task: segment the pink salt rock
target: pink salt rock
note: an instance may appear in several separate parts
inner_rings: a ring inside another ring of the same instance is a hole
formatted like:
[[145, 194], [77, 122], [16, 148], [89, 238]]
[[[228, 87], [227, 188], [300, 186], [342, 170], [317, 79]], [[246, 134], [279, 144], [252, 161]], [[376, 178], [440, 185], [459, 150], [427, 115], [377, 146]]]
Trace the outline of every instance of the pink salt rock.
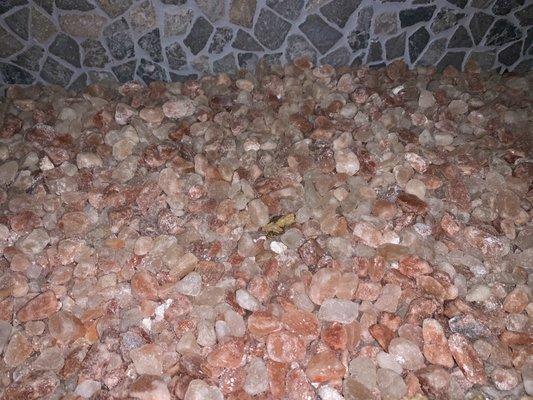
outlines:
[[444, 330], [440, 323], [434, 319], [426, 319], [423, 321], [422, 332], [424, 341], [423, 354], [430, 363], [440, 365], [447, 368], [451, 368], [454, 364], [453, 358], [448, 346]]
[[256, 311], [249, 316], [247, 321], [248, 327], [249, 332], [253, 335], [259, 337], [265, 336], [282, 329], [281, 321], [270, 313], [265, 311]]
[[319, 334], [319, 324], [316, 315], [312, 313], [294, 308], [295, 309], [289, 309], [282, 313], [281, 321], [285, 329], [292, 333], [302, 337], [308, 340], [312, 340], [317, 338]]
[[374, 226], [367, 222], [357, 222], [353, 229], [353, 234], [359, 238], [360, 238], [363, 243], [371, 247], [376, 248], [380, 245], [383, 241], [382, 233], [374, 227]]
[[34, 351], [32, 346], [28, 339], [22, 334], [17, 332], [12, 335], [10, 340], [4, 351], [4, 362], [8, 368], [13, 368], [18, 366], [22, 364]]
[[415, 278], [419, 275], [430, 274], [433, 270], [428, 262], [414, 255], [408, 255], [400, 259], [399, 266], [399, 271], [403, 274], [410, 277]]
[[449, 399], [450, 375], [443, 367], [432, 365], [421, 369], [417, 373], [420, 384], [424, 392], [438, 400], [444, 400]]
[[276, 332], [270, 334], [267, 339], [267, 353], [270, 359], [277, 362], [288, 363], [295, 361], [301, 361], [305, 358], [306, 350], [306, 345], [304, 339], [291, 333], [284, 331]]
[[244, 357], [244, 351], [245, 343], [243, 339], [237, 338], [232, 338], [225, 342], [217, 344], [207, 357], [207, 362], [214, 367], [225, 368], [237, 368], [242, 365]]
[[339, 380], [343, 378], [346, 371], [346, 369], [337, 357], [333, 351], [327, 350], [316, 354], [310, 358], [306, 368], [306, 375], [311, 382], [320, 383]]
[[154, 276], [150, 272], [146, 271], [140, 271], [135, 273], [131, 279], [131, 286], [133, 294], [141, 299], [154, 300], [158, 300], [158, 294], [159, 284]]
[[17, 317], [18, 321], [23, 322], [39, 320], [45, 319], [57, 311], [61, 307], [61, 303], [58, 301], [54, 292], [49, 290], [38, 295], [26, 303], [17, 313]]
[[324, 268], [319, 270], [313, 275], [309, 289], [309, 297], [316, 305], [321, 305], [324, 300], [335, 296], [339, 281], [341, 276], [339, 272], [331, 269]]
[[165, 102], [162, 107], [163, 112], [166, 117], [174, 119], [178, 119], [186, 117], [193, 115], [196, 110], [196, 106], [193, 101], [187, 98], [183, 98], [178, 100]]
[[68, 237], [81, 236], [85, 234], [88, 230], [90, 226], [90, 222], [85, 213], [81, 212], [74, 211], [72, 212], [68, 212], [63, 215], [59, 221], [58, 226], [64, 233]]
[[117, 103], [115, 110], [115, 121], [120, 125], [126, 125], [132, 116], [136, 115], [137, 111], [128, 105], [123, 103]]
[[517, 286], [514, 290], [509, 293], [506, 297], [503, 304], [503, 308], [506, 312], [511, 313], [515, 313], [517, 314], [523, 312], [529, 303], [529, 291], [527, 287], [521, 286]]
[[132, 360], [138, 374], [143, 375], [143, 374], [150, 375], [161, 375], [163, 372], [163, 350], [158, 344], [150, 343], [135, 349], [131, 350], [129, 354]]
[[316, 394], [313, 388], [307, 378], [305, 374], [299, 367], [288, 372], [286, 378], [286, 400], [317, 400]]
[[410, 370], [416, 370], [422, 368], [424, 365], [424, 358], [418, 346], [413, 342], [404, 338], [395, 338], [391, 340], [388, 349], [388, 351], [396, 360], [404, 368]]
[[511, 369], [507, 369], [498, 367], [493, 370], [491, 374], [491, 379], [494, 383], [497, 389], [502, 391], [506, 391], [514, 389], [518, 385], [520, 381], [519, 375], [517, 371]]
[[279, 363], [271, 360], [267, 360], [266, 364], [267, 368], [270, 392], [275, 400], [279, 400], [283, 399], [286, 392], [286, 376], [289, 368], [289, 364], [283, 363]]
[[4, 400], [38, 400], [46, 398], [54, 392], [59, 385], [60, 381], [55, 373], [48, 371], [34, 371], [27, 374], [20, 380], [13, 382], [5, 388], [2, 398]]
[[473, 247], [481, 251], [482, 254], [488, 257], [502, 257], [509, 253], [510, 247], [508, 240], [494, 236], [476, 227], [468, 226], [463, 231], [463, 235], [467, 243]]
[[82, 322], [74, 315], [66, 311], [60, 311], [51, 315], [48, 321], [48, 326], [50, 334], [60, 343], [67, 344], [85, 335], [86, 329]]
[[454, 334], [449, 337], [448, 342], [449, 347], [454, 359], [469, 381], [473, 383], [482, 385], [486, 383], [487, 379], [482, 361], [479, 358], [474, 348], [470, 344], [465, 337], [459, 334]]
[[172, 398], [165, 382], [160, 378], [156, 376], [142, 375], [129, 386], [129, 396], [141, 400], [171, 400]]

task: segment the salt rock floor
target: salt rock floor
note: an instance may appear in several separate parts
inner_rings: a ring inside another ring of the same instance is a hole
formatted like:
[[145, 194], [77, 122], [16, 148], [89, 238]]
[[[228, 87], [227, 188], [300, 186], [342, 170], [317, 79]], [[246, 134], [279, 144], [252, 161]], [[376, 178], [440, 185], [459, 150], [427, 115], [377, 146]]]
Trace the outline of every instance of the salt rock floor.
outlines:
[[532, 216], [532, 76], [502, 76], [480, 72], [471, 64], [464, 75], [450, 68], [440, 75], [430, 68], [409, 71], [399, 62], [380, 70], [314, 67], [302, 58], [285, 68], [260, 65], [256, 75], [241, 73], [235, 80], [223, 75], [180, 83], [125, 84], [119, 87], [94, 85], [77, 95], [56, 87], [9, 88], [2, 102], [0, 138], [0, 398], [4, 400], [61, 399], [219, 400], [274, 399], [300, 400], [419, 399], [525, 399], [533, 395], [532, 296], [533, 237]]

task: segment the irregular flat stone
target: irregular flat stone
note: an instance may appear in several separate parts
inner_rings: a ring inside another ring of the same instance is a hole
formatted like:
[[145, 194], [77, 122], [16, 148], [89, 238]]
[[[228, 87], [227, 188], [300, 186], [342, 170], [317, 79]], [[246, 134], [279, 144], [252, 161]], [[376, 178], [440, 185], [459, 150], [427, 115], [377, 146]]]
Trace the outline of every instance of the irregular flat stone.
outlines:
[[496, 0], [492, 7], [492, 12], [496, 15], [505, 15], [509, 14], [512, 10], [516, 9], [524, 4], [524, 0]]
[[79, 93], [80, 92], [82, 91], [87, 87], [88, 83], [88, 77], [86, 73], [82, 73], [77, 77], [75, 78], [68, 88], [68, 90], [71, 90]]
[[100, 41], [92, 39], [86, 39], [81, 45], [84, 51], [83, 65], [89, 67], [96, 67], [103, 68], [109, 62], [109, 58], [107, 54], [106, 50]]
[[430, 36], [428, 32], [425, 27], [421, 27], [413, 33], [409, 38], [408, 42], [409, 54], [411, 63], [414, 63], [418, 58], [425, 48], [429, 40]]
[[28, 40], [29, 30], [29, 7], [25, 7], [7, 16], [4, 20], [8, 27], [20, 37], [24, 40]]
[[180, 35], [186, 32], [187, 29], [192, 22], [193, 12], [191, 9], [179, 9], [174, 13], [165, 13], [164, 18], [164, 36], [167, 37]]
[[59, 9], [73, 11], [73, 10], [80, 11], [89, 11], [95, 8], [92, 4], [85, 0], [55, 0], [55, 4]]
[[165, 50], [169, 66], [172, 69], [179, 69], [187, 64], [187, 59], [186, 54], [179, 42], [175, 42], [166, 47]]
[[339, 47], [339, 48], [331, 52], [325, 56], [320, 59], [320, 63], [323, 65], [330, 65], [336, 68], [343, 66], [345, 66], [349, 64], [351, 54], [350, 50], [346, 47]]
[[110, 72], [106, 71], [89, 71], [88, 74], [91, 83], [100, 83], [105, 84], [110, 86], [114, 86], [114, 85], [117, 81], [116, 77]]
[[329, 21], [335, 24], [341, 28], [344, 28], [348, 20], [357, 8], [361, 2], [361, 0], [334, 0], [319, 8], [323, 16]]
[[302, 57], [307, 57], [314, 64], [316, 64], [317, 58], [317, 52], [311, 45], [305, 37], [301, 35], [290, 35], [287, 39], [287, 44], [285, 52], [286, 63], [291, 63], [294, 59]]
[[263, 8], [260, 12], [254, 28], [254, 34], [259, 42], [270, 50], [274, 50], [280, 47], [284, 41], [291, 27], [291, 24], [281, 18], [267, 8]]
[[388, 35], [396, 33], [398, 28], [398, 21], [397, 23], [398, 18], [396, 12], [384, 12], [376, 16], [374, 23], [374, 34], [379, 35], [383, 34]]
[[438, 62], [444, 53], [446, 46], [447, 38], [439, 38], [430, 43], [430, 44], [427, 48], [422, 57], [418, 60], [417, 65], [425, 66], [429, 66], [434, 65]]
[[40, 77], [45, 81], [49, 83], [56, 84], [62, 86], [67, 86], [73, 74], [72, 70], [54, 60], [54, 59], [48, 56], [44, 63], [40, 73]]
[[76, 41], [69, 36], [63, 33], [59, 33], [49, 47], [49, 52], [59, 58], [78, 68], [81, 66], [80, 61], [80, 55], [79, 46]]
[[59, 20], [59, 25], [64, 32], [74, 37], [78, 36], [80, 37], [97, 39], [101, 37], [103, 27], [106, 21], [106, 18], [95, 13], [72, 14], [68, 14], [60, 15]]
[[[52, 21], [45, 15], [33, 7], [31, 10], [31, 36], [41, 43], [45, 42], [52, 36], [57, 32], [57, 29]], [[60, 21], [60, 26], [64, 29], [61, 23], [61, 18]]]
[[402, 32], [402, 33], [396, 36], [389, 39], [385, 42], [385, 52], [387, 60], [392, 60], [398, 58], [403, 57], [405, 52], [405, 48], [406, 32]]
[[251, 53], [239, 53], [237, 56], [238, 64], [240, 68], [253, 72], [254, 72], [258, 62], [259, 62], [259, 57], [257, 54]]
[[472, 47], [473, 43], [468, 32], [464, 26], [459, 26], [451, 38], [448, 44], [448, 48], [453, 48]]
[[237, 71], [237, 66], [235, 60], [234, 53], [230, 53], [220, 59], [213, 61], [213, 73], [219, 73], [224, 72], [230, 74], [235, 74]]
[[16, 38], [7, 32], [4, 28], [0, 27], [0, 58], [7, 58], [12, 55], [21, 50], [22, 50], [23, 46]]
[[410, 9], [402, 10], [400, 11], [399, 15], [401, 26], [402, 28], [414, 25], [420, 22], [425, 22], [430, 21], [435, 11], [436, 6], [423, 6]]
[[367, 63], [373, 63], [378, 62], [383, 60], [383, 52], [380, 41], [372, 41], [370, 44], [367, 57]]
[[154, 62], [162, 62], [163, 60], [162, 50], [160, 37], [160, 33], [159, 29], [155, 29], [152, 31], [147, 33], [139, 38], [138, 43], [141, 48], [149, 55]]
[[486, 51], [482, 52], [474, 52], [470, 53], [468, 61], [472, 60], [476, 62], [480, 67], [483, 70], [489, 70], [493, 67], [496, 56], [494, 51]]
[[154, 81], [166, 81], [167, 79], [165, 71], [161, 66], [145, 59], [141, 59], [141, 60], [137, 68], [136, 74], [147, 84]]
[[508, 46], [502, 50], [498, 54], [498, 61], [504, 65], [509, 66], [513, 65], [520, 57], [520, 51], [522, 47], [522, 42], [518, 41]]
[[355, 30], [350, 33], [347, 38], [349, 45], [354, 52], [365, 49], [367, 48], [370, 36], [370, 34], [366, 31], [361, 31]]
[[61, 306], [54, 292], [49, 290], [38, 295], [27, 302], [17, 313], [17, 317], [18, 321], [23, 322], [39, 320], [45, 319], [57, 311]]
[[528, 27], [532, 25], [533, 25], [533, 4], [530, 5], [514, 13], [515, 16], [518, 20], [521, 26]]
[[155, 28], [157, 23], [156, 18], [155, 10], [151, 0], [147, 0], [140, 3], [134, 8], [130, 12], [130, 20], [131, 26], [133, 31], [137, 33], [142, 33]]
[[464, 18], [466, 14], [457, 12], [452, 9], [445, 7], [439, 10], [439, 11], [433, 19], [431, 26], [431, 30], [435, 33], [439, 33], [449, 29], [456, 26], [457, 22]]
[[477, 46], [480, 43], [488, 29], [492, 23], [494, 19], [494, 17], [483, 12], [479, 12], [474, 14], [469, 24], [470, 31], [474, 40], [474, 42]]
[[304, 5], [304, 0], [267, 0], [266, 4], [272, 9], [285, 18], [291, 20], [296, 20], [299, 16]]
[[226, 44], [230, 42], [233, 37], [233, 30], [229, 27], [218, 27], [216, 29], [209, 47], [209, 53], [216, 54], [220, 54], [223, 50], [225, 48]]
[[30, 73], [18, 67], [11, 64], [4, 63], [0, 63], [0, 72], [2, 76], [5, 83], [10, 84], [31, 84], [35, 79]]
[[34, 3], [39, 6], [43, 9], [50, 15], [52, 15], [54, 3], [54, 0], [33, 0]]
[[132, 4], [132, 0], [97, 0], [99, 5], [104, 12], [112, 18], [115, 18], [127, 11]]
[[28, 4], [28, 0], [5, 0], [0, 3], [0, 14], [3, 14], [13, 9], [14, 7], [22, 5]]
[[211, 22], [215, 22], [222, 18], [225, 14], [225, 7], [224, 0], [195, 0], [198, 6]]
[[447, 52], [446, 54], [437, 65], [437, 70], [440, 71], [444, 70], [448, 66], [454, 66], [458, 71], [462, 70], [462, 65], [465, 55], [465, 51], [459, 52]]
[[328, 25], [321, 17], [316, 14], [313, 14], [308, 16], [304, 22], [298, 26], [300, 29], [314, 46], [318, 49], [319, 52], [323, 54], [329, 50], [342, 36], [340, 32]]
[[122, 18], [114, 22], [106, 27], [103, 32], [109, 50], [114, 58], [118, 60], [131, 57], [134, 55], [134, 45], [129, 31], [129, 27], [125, 18]]
[[460, 8], [464, 8], [466, 5], [468, 1], [469, 0], [446, 0], [450, 3], [454, 5], [455, 5]]
[[232, 0], [229, 13], [229, 19], [231, 23], [245, 27], [250, 28], [252, 27], [254, 17], [256, 9], [256, 0]]
[[262, 51], [263, 47], [247, 32], [241, 29], [240, 28], [237, 32], [235, 39], [232, 44], [232, 47], [236, 49], [248, 51]]
[[136, 60], [132, 60], [111, 68], [113, 72], [117, 78], [119, 82], [124, 83], [133, 80], [134, 74], [136, 67]]
[[372, 20], [374, 12], [372, 6], [367, 6], [362, 8], [358, 11], [358, 12], [356, 24], [356, 30], [361, 31], [369, 32], [370, 30]]
[[510, 42], [521, 37], [521, 34], [518, 28], [510, 22], [503, 19], [498, 19], [494, 24], [490, 30], [487, 34], [486, 39], [486, 46], [500, 46]]
[[28, 70], [33, 71], [37, 71], [41, 68], [39, 64], [44, 54], [44, 49], [37, 45], [33, 45], [22, 53], [17, 56], [13, 61], [16, 64]]
[[209, 21], [203, 17], [199, 16], [194, 23], [188, 35], [183, 42], [191, 51], [195, 55], [199, 53], [206, 45], [213, 31], [213, 27]]

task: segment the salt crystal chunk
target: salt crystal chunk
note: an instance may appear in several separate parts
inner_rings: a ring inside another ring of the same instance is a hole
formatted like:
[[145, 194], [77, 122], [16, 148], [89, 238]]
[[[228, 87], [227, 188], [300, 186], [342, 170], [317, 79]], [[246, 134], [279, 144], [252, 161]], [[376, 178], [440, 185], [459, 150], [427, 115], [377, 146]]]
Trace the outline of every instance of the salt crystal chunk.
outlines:
[[377, 371], [376, 366], [373, 360], [368, 357], [364, 356], [360, 356], [353, 358], [349, 365], [349, 372], [351, 376], [370, 390], [374, 389], [377, 385]]
[[287, 250], [287, 246], [283, 243], [282, 242], [272, 241], [270, 244], [270, 248], [274, 253], [278, 254], [282, 254]]
[[376, 359], [377, 363], [380, 368], [389, 369], [394, 371], [399, 374], [402, 374], [403, 370], [402, 366], [397, 362], [393, 356], [388, 353], [382, 351], [377, 354]]
[[245, 392], [252, 396], [257, 395], [264, 392], [268, 390], [269, 386], [269, 382], [267, 368], [263, 360], [257, 357], [253, 357], [249, 363], [246, 368], [246, 377], [245, 382], [243, 388]]
[[352, 151], [345, 149], [341, 149], [335, 152], [336, 171], [339, 173], [344, 173], [348, 175], [355, 175], [359, 171], [360, 165], [359, 161], [356, 155]]
[[418, 103], [420, 108], [427, 108], [431, 107], [435, 105], [436, 101], [432, 93], [426, 90], [422, 90], [419, 97]]
[[194, 114], [196, 110], [196, 106], [192, 100], [185, 98], [173, 101], [168, 101], [164, 103], [162, 107], [164, 115], [169, 118], [177, 119], [186, 117]]
[[156, 344], [151, 343], [130, 351], [130, 356], [134, 364], [136, 370], [138, 374], [157, 375], [161, 375], [163, 372], [163, 351], [161, 347]]
[[179, 281], [176, 285], [176, 290], [180, 293], [189, 296], [196, 296], [200, 294], [202, 287], [202, 279], [199, 273], [191, 272]]
[[197, 343], [201, 346], [212, 346], [216, 344], [217, 338], [215, 331], [213, 322], [206, 320], [202, 320], [198, 322], [197, 329]]
[[384, 369], [379, 368], [377, 373], [378, 377], [378, 386], [381, 393], [382, 398], [387, 399], [394, 400], [398, 400], [403, 398], [407, 393], [407, 387], [404, 381], [401, 376], [392, 370]]
[[246, 325], [242, 316], [233, 310], [229, 309], [224, 312], [224, 319], [227, 325], [229, 332], [232, 336], [239, 337], [243, 337], [246, 332]]
[[345, 398], [336, 390], [332, 387], [327, 385], [322, 385], [324, 386], [320, 386], [318, 390], [318, 394], [321, 400], [344, 400]]
[[260, 309], [260, 304], [257, 299], [250, 294], [247, 290], [243, 289], [238, 289], [236, 292], [236, 300], [240, 307], [241, 307], [246, 310], [251, 311], [255, 311]]
[[78, 384], [75, 390], [75, 394], [82, 397], [87, 399], [91, 397], [97, 392], [101, 389], [101, 383], [97, 381], [89, 379], [87, 379]]
[[358, 304], [347, 300], [331, 299], [327, 299], [323, 301], [318, 313], [318, 317], [320, 320], [332, 322], [339, 322], [344, 324], [348, 324], [354, 321], [358, 314]]
[[190, 382], [184, 397], [184, 400], [224, 400], [223, 395], [219, 388], [209, 385], [203, 381], [198, 379], [195, 379]]
[[395, 338], [391, 340], [388, 348], [388, 352], [398, 361], [403, 368], [410, 370], [416, 370], [424, 366], [424, 358], [418, 346], [414, 343], [407, 339], [403, 338]]

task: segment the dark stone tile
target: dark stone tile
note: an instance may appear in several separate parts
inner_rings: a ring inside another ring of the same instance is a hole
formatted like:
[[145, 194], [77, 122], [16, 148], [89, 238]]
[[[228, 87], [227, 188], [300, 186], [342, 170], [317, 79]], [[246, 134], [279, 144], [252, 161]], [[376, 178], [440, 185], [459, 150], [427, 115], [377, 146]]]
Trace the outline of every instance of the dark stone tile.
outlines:
[[387, 40], [385, 44], [385, 51], [387, 60], [392, 60], [396, 58], [403, 57], [405, 53], [406, 32], [403, 32], [398, 35]]
[[348, 65], [350, 61], [351, 51], [346, 47], [339, 47], [339, 48], [331, 52], [325, 56], [320, 59], [320, 63], [323, 65], [328, 64], [336, 68], [339, 67]]
[[502, 19], [498, 19], [494, 24], [487, 34], [486, 43], [487, 46], [500, 46], [504, 44], [508, 43], [521, 37], [521, 34], [519, 29], [509, 21]]
[[239, 68], [253, 72], [259, 60], [259, 56], [257, 54], [253, 53], [238, 53], [237, 57]]
[[88, 85], [88, 78], [86, 73], [82, 73], [75, 79], [74, 80], [68, 88], [68, 90], [70, 90], [79, 93], [83, 91]]
[[383, 52], [381, 44], [379, 41], [371, 41], [370, 44], [367, 57], [367, 63], [372, 63], [379, 62], [383, 60]]
[[186, 32], [192, 21], [193, 15], [193, 10], [184, 8], [178, 8], [176, 12], [166, 12], [164, 15], [164, 36], [167, 37], [180, 35]]
[[282, 16], [290, 20], [296, 20], [299, 16], [304, 5], [304, 0], [267, 0], [266, 4], [272, 9]]
[[480, 43], [488, 29], [492, 23], [494, 19], [494, 17], [490, 15], [482, 12], [475, 13], [470, 22], [469, 27], [475, 44], [477, 45]]
[[156, 28], [157, 26], [157, 18], [156, 13], [153, 2], [148, 0], [144, 0], [146, 1], [138, 2], [130, 11], [128, 20], [130, 24], [132, 31], [137, 34], [143, 34]]
[[25, 7], [17, 11], [10, 15], [5, 18], [5, 22], [11, 30], [17, 34], [21, 38], [24, 40], [28, 40], [29, 30], [29, 8]]
[[225, 73], [233, 75], [237, 72], [237, 66], [235, 60], [234, 53], [230, 53], [225, 56], [213, 62], [213, 69], [214, 73]]
[[461, 20], [465, 17], [466, 13], [461, 13], [449, 8], [442, 8], [435, 16], [431, 25], [431, 30], [435, 33], [439, 33], [449, 29], [455, 26]]
[[462, 64], [465, 56], [465, 52], [447, 52], [445, 55], [437, 65], [437, 69], [439, 72], [444, 70], [448, 66], [454, 66], [457, 70], [462, 71]]
[[510, 45], [505, 48], [498, 53], [498, 60], [502, 65], [510, 66], [517, 62], [519, 58], [523, 43], [522, 41], [518, 41]]
[[496, 57], [495, 52], [491, 50], [492, 51], [471, 52], [468, 61], [475, 61], [482, 70], [492, 70]]
[[132, 0], [97, 0], [98, 3], [103, 10], [108, 15], [112, 18], [115, 18], [127, 11], [132, 4]]
[[136, 66], [136, 60], [131, 60], [117, 66], [110, 67], [112, 70], [116, 77], [119, 82], [124, 83], [133, 80], [135, 70]]
[[188, 1], [186, 0], [160, 0], [163, 4], [172, 5], [183, 5]]
[[533, 58], [529, 58], [522, 61], [514, 68], [514, 72], [521, 74], [525, 74], [532, 70], [533, 70]]
[[170, 72], [170, 80], [173, 82], [179, 82], [183, 83], [188, 81], [191, 80], [195, 80], [199, 77], [198, 76], [197, 74], [191, 74], [183, 75]]
[[3, 0], [1, 1], [0, 2], [0, 14], [3, 14], [13, 9], [14, 7], [22, 5], [28, 4], [28, 0]]
[[213, 27], [210, 22], [206, 19], [204, 17], [200, 16], [194, 23], [187, 37], [185, 38], [184, 43], [191, 51], [195, 55], [199, 53], [206, 45], [213, 31]]
[[142, 79], [146, 84], [148, 84], [154, 81], [166, 81], [167, 79], [165, 71], [162, 66], [159, 65], [143, 58], [138, 65], [136, 73], [138, 77]]
[[369, 37], [370, 37], [369, 33], [366, 31], [353, 31], [348, 35], [347, 40], [349, 45], [353, 51], [354, 52], [364, 49], [368, 46]]
[[216, 29], [209, 47], [209, 53], [215, 54], [219, 54], [223, 51], [226, 44], [230, 42], [233, 37], [233, 30], [229, 27], [218, 27]]
[[30, 14], [31, 19], [30, 28], [31, 33], [30, 36], [34, 39], [43, 44], [49, 40], [57, 31], [56, 27], [49, 17], [40, 11], [39, 11], [37, 7], [32, 7]]
[[22, 50], [23, 46], [17, 39], [6, 30], [0, 26], [0, 58], [7, 58], [21, 50]]
[[73, 71], [50, 57], [47, 57], [41, 70], [40, 76], [45, 82], [65, 87], [68, 86], [73, 74]]
[[44, 10], [50, 15], [52, 14], [53, 10], [54, 0], [33, 0], [34, 3], [39, 6]]
[[434, 12], [435, 12], [436, 6], [426, 6], [418, 7], [411, 9], [402, 10], [399, 14], [402, 29], [404, 27], [415, 25], [416, 23], [429, 21], [432, 17]]
[[372, 5], [361, 8], [358, 12], [356, 26], [356, 30], [362, 32], [370, 32], [370, 30], [373, 14], [373, 9]]
[[461, 48], [466, 47], [468, 48], [473, 46], [473, 43], [467, 30], [464, 26], [459, 26], [449, 41], [448, 48]]
[[374, 24], [374, 35], [391, 35], [396, 33], [398, 29], [397, 15], [396, 12], [388, 12], [388, 11], [380, 14], [375, 17]]
[[321, 12], [327, 20], [335, 24], [343, 29], [347, 22], [350, 17], [355, 11], [360, 4], [362, 0], [333, 0], [321, 7], [320, 10]]
[[525, 55], [528, 49], [533, 48], [531, 45], [532, 45], [533, 41], [533, 27], [527, 31], [526, 39], [525, 37], [525, 39], [523, 48], [522, 53]]
[[267, 65], [281, 65], [282, 61], [281, 62], [282, 54], [283, 53], [270, 53], [268, 54], [264, 54], [262, 58], [260, 59], [264, 60]]
[[440, 38], [431, 42], [424, 53], [419, 59], [416, 65], [425, 66], [432, 66], [436, 65], [439, 60], [440, 60], [446, 49], [446, 45], [447, 39], [445, 38]]
[[138, 41], [139, 47], [143, 49], [150, 57], [154, 62], [162, 62], [163, 60], [162, 50], [160, 36], [160, 32], [158, 28], [153, 30], [140, 37]]
[[93, 9], [96, 8], [92, 4], [85, 0], [55, 0], [56, 5], [59, 9], [66, 10], [88, 11]]
[[44, 54], [44, 49], [37, 45], [32, 45], [32, 46], [16, 57], [13, 61], [16, 64], [28, 70], [33, 71], [39, 71], [40, 67], [40, 61]]
[[200, 9], [207, 17], [213, 23], [217, 21], [222, 18], [225, 14], [225, 0], [194, 0]]
[[259, 42], [270, 50], [274, 50], [280, 47], [285, 40], [287, 34], [291, 28], [291, 24], [280, 17], [268, 9], [262, 8], [260, 12], [254, 27], [254, 35]]
[[464, 8], [468, 2], [468, 0], [446, 0], [450, 3], [460, 8]]
[[319, 52], [323, 54], [333, 47], [342, 36], [340, 32], [330, 26], [319, 16], [314, 14], [313, 14], [308, 16], [304, 22], [299, 25], [300, 30], [304, 33], [313, 45], [317, 48]]
[[521, 25], [525, 27], [528, 27], [533, 25], [533, 3], [528, 6], [516, 12], [515, 15]]
[[105, 67], [109, 60], [106, 50], [99, 40], [91, 39], [86, 39], [81, 45], [84, 51], [83, 65], [87, 67], [97, 67], [101, 68]]
[[305, 57], [309, 58], [316, 66], [317, 58], [317, 54], [316, 50], [315, 50], [304, 36], [296, 34], [292, 34], [287, 39], [287, 44], [285, 52], [285, 58], [287, 63], [291, 63], [295, 58]]
[[246, 51], [262, 51], [263, 47], [249, 34], [245, 31], [240, 28], [237, 32], [235, 39], [232, 44], [233, 48]]
[[425, 48], [429, 40], [430, 36], [428, 32], [425, 27], [421, 27], [409, 37], [408, 43], [409, 51], [409, 55], [411, 63], [415, 63], [419, 56]]
[[521, 6], [524, 5], [524, 0], [496, 0], [492, 8], [493, 13], [496, 15], [506, 15], [508, 14], [512, 11], [517, 9]]
[[364, 58], [366, 54], [364, 53], [360, 55], [355, 57], [354, 58], [351, 63], [350, 66], [354, 68], [356, 68], [362, 66]]
[[229, 12], [229, 18], [230, 22], [243, 27], [252, 28], [253, 23], [253, 19], [256, 11], [256, 0], [231, 0], [231, 4]]
[[75, 40], [69, 36], [63, 33], [59, 33], [51, 44], [48, 49], [50, 53], [76, 67], [81, 67], [80, 60], [80, 51], [79, 46]]
[[470, 6], [476, 8], [481, 9], [485, 9], [491, 5], [494, 1], [495, 0], [471, 0]]
[[28, 72], [14, 65], [0, 62], [0, 73], [3, 77], [3, 81], [7, 84], [30, 84], [34, 82], [35, 78]]
[[174, 42], [165, 48], [165, 50], [169, 66], [172, 69], [179, 69], [187, 64], [187, 57], [185, 52], [179, 42]]
[[108, 47], [111, 54], [115, 59], [120, 60], [134, 56], [134, 44], [130, 33], [128, 24], [125, 18], [123, 17], [104, 28], [103, 33]]

